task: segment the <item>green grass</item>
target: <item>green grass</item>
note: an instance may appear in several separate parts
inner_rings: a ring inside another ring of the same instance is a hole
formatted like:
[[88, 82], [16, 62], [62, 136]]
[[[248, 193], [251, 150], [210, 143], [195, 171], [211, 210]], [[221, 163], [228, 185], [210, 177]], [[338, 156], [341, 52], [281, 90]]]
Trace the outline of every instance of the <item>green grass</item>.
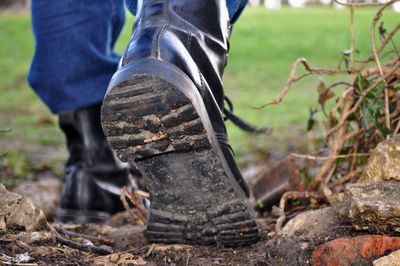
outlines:
[[[316, 106], [317, 100], [316, 86], [319, 82], [317, 77], [310, 78], [299, 83], [293, 88], [282, 104], [268, 107], [259, 111], [249, 108], [250, 105], [259, 105], [267, 102], [277, 95], [287, 78], [291, 65], [295, 59], [305, 56], [313, 66], [337, 66], [341, 56], [340, 51], [350, 48], [349, 21], [348, 11], [325, 8], [285, 9], [274, 11], [248, 8], [234, 28], [228, 65], [224, 78], [226, 94], [231, 98], [235, 105], [235, 113], [251, 122], [260, 126], [271, 126], [275, 129], [271, 137], [248, 135], [228, 123], [228, 127], [232, 143], [241, 162], [246, 154], [256, 149], [274, 146], [277, 142], [282, 141], [284, 147], [286, 139], [297, 138], [302, 132], [293, 128], [305, 128], [309, 107]], [[29, 13], [1, 14], [0, 21], [0, 129], [13, 128], [12, 132], [0, 135], [0, 146], [7, 142], [22, 141], [27, 150], [31, 144], [50, 146], [63, 145], [63, 138], [57, 127], [57, 122], [27, 84], [26, 77], [33, 51], [34, 44], [30, 28]], [[375, 9], [364, 9], [356, 11], [356, 46], [362, 57], [370, 54], [369, 29]], [[131, 25], [133, 20], [132, 16], [128, 16], [128, 20], [116, 48], [121, 52], [129, 38]], [[398, 14], [388, 11], [384, 16], [385, 26], [390, 29], [398, 20]], [[11, 149], [7, 146], [4, 150]]]

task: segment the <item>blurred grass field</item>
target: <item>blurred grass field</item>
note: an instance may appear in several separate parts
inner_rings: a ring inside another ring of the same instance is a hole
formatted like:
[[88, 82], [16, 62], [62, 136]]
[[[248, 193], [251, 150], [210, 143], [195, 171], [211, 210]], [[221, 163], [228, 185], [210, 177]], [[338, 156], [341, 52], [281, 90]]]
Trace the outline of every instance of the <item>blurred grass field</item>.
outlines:
[[[262, 104], [269, 101], [278, 94], [286, 80], [292, 63], [297, 58], [304, 57], [314, 66], [337, 66], [341, 58], [341, 51], [350, 48], [349, 15], [347, 10], [337, 10], [330, 8], [313, 7], [304, 9], [283, 9], [275, 11], [267, 11], [263, 9], [248, 8], [234, 28], [228, 65], [224, 78], [226, 93], [234, 103], [236, 114], [258, 126], [270, 126], [274, 128], [272, 136], [257, 136], [243, 133], [228, 122], [228, 127], [232, 144], [241, 163], [249, 152], [275, 148], [278, 142], [283, 148], [289, 139], [301, 139], [304, 134], [310, 107], [318, 105], [316, 87], [319, 81], [318, 77], [313, 77], [297, 83], [282, 104], [268, 107], [262, 110], [255, 110], [248, 107]], [[61, 149], [65, 155], [63, 136], [57, 127], [57, 120], [45, 107], [27, 84], [26, 79], [34, 47], [28, 11], [14, 14], [0, 14], [0, 129], [12, 129], [11, 133], [0, 133], [0, 154], [9, 150], [8, 163], [21, 164], [21, 160], [29, 160], [29, 152], [35, 147], [34, 154], [50, 149]], [[370, 54], [369, 29], [376, 9], [362, 9], [356, 11], [356, 46], [359, 52], [359, 57], [364, 57]], [[129, 38], [133, 17], [128, 14], [126, 25], [115, 49], [122, 51]], [[385, 26], [389, 29], [399, 21], [399, 14], [389, 11], [384, 14]], [[27, 164], [22, 163], [22, 174]]]

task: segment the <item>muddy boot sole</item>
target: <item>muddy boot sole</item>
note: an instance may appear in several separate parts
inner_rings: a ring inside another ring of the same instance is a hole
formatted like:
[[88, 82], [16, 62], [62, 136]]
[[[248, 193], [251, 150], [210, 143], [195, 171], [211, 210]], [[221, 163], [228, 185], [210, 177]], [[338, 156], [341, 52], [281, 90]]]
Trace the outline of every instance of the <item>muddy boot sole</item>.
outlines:
[[218, 244], [229, 246], [249, 245], [257, 241], [260, 236], [253, 210], [244, 193], [235, 180], [223, 156], [201, 97], [193, 83], [181, 72], [174, 67], [158, 61], [147, 60], [136, 65], [121, 69], [111, 83], [102, 107], [102, 126], [108, 142], [122, 161], [135, 163], [144, 176], [151, 196], [151, 203], [149, 221], [145, 235], [150, 243], [180, 243], [205, 245]]

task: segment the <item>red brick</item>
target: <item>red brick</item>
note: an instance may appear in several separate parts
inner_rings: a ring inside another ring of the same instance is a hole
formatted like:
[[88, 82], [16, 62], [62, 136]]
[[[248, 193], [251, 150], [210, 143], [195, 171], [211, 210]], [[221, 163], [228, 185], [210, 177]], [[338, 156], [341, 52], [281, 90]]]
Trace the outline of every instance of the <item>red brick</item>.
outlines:
[[316, 247], [312, 253], [312, 266], [340, 266], [353, 265], [363, 262], [361, 263], [371, 262], [378, 257], [383, 256], [391, 251], [400, 250], [400, 237], [395, 237], [376, 235], [367, 235], [365, 236], [359, 236], [351, 238], [339, 238]]

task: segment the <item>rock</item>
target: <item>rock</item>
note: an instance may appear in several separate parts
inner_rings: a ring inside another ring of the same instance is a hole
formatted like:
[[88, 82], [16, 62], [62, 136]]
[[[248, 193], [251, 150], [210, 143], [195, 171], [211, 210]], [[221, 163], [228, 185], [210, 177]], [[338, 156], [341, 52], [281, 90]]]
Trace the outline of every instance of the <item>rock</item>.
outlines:
[[9, 256], [5, 254], [1, 254], [0, 257], [0, 262], [2, 266], [4, 262], [4, 265], [34, 265], [29, 263], [27, 263], [35, 259], [26, 252], [25, 253], [17, 254], [16, 254], [13, 256]]
[[378, 144], [376, 148], [372, 151], [370, 156], [366, 167], [361, 177], [360, 178], [359, 182], [364, 183], [379, 182], [387, 180], [395, 180], [400, 181], [400, 134], [390, 139], [382, 142]]
[[370, 265], [373, 259], [384, 255], [391, 251], [400, 249], [400, 237], [393, 237], [377, 235], [367, 235], [363, 236], [359, 236], [351, 238], [339, 238], [321, 245], [315, 248], [312, 253], [312, 265], [317, 266], [339, 265], [343, 266], [358, 265]]
[[55, 216], [59, 202], [62, 183], [59, 178], [51, 177], [45, 177], [35, 181], [27, 181], [20, 184], [14, 191], [15, 192], [24, 196], [30, 199], [34, 205], [38, 207], [43, 210], [49, 220], [50, 219]]
[[301, 213], [287, 223], [282, 230], [283, 234], [296, 238], [307, 239], [314, 239], [324, 237], [328, 235], [333, 229], [333, 227], [339, 225], [339, 220], [332, 207], [328, 207], [321, 209], [308, 211]]
[[36, 231], [40, 229], [45, 227], [47, 223], [45, 216], [42, 210], [34, 206], [29, 200], [18, 194], [7, 191], [5, 187], [0, 184], [0, 230], [11, 229], [20, 229], [28, 231]]
[[387, 256], [381, 257], [383, 258], [378, 259], [373, 262], [373, 266], [389, 266], [400, 265], [400, 250], [393, 252]]
[[55, 237], [53, 233], [48, 231], [41, 231], [37, 232], [20, 232], [17, 234], [11, 234], [7, 235], [7, 239], [10, 240], [14, 241], [18, 240], [24, 242], [25, 244], [32, 245], [37, 245], [54, 244], [55, 242]]
[[119, 228], [117, 228], [107, 237], [110, 239], [114, 242], [114, 248], [117, 250], [126, 250], [130, 248], [132, 248], [139, 245], [144, 246], [148, 244], [143, 234], [144, 230], [143, 226], [126, 225]]
[[354, 224], [359, 229], [389, 233], [394, 231], [400, 233], [400, 140], [400, 134], [390, 139], [382, 142], [373, 150], [363, 173], [358, 183], [347, 185], [343, 194], [341, 194], [335, 199], [334, 208], [342, 222]]
[[261, 173], [257, 180], [251, 188], [253, 195], [258, 206], [262, 208], [263, 207], [259, 205], [264, 205], [270, 207], [278, 202], [283, 194], [288, 191], [300, 191], [304, 190], [304, 185], [301, 178], [300, 172], [298, 167], [294, 161], [292, 157], [287, 157], [286, 159], [280, 162], [274, 167], [266, 172]]
[[343, 194], [338, 198], [338, 202], [333, 206], [340, 220], [345, 223], [349, 223], [354, 225], [360, 229], [382, 232], [400, 232], [400, 182], [394, 181], [387, 181], [385, 182], [366, 184], [351, 184], [347, 186]]
[[283, 235], [278, 238], [268, 242], [264, 249], [268, 251], [265, 255], [265, 260], [259, 265], [293, 266], [297, 266], [310, 265], [310, 255], [313, 246], [312, 243], [302, 242], [292, 238], [289, 236]]

